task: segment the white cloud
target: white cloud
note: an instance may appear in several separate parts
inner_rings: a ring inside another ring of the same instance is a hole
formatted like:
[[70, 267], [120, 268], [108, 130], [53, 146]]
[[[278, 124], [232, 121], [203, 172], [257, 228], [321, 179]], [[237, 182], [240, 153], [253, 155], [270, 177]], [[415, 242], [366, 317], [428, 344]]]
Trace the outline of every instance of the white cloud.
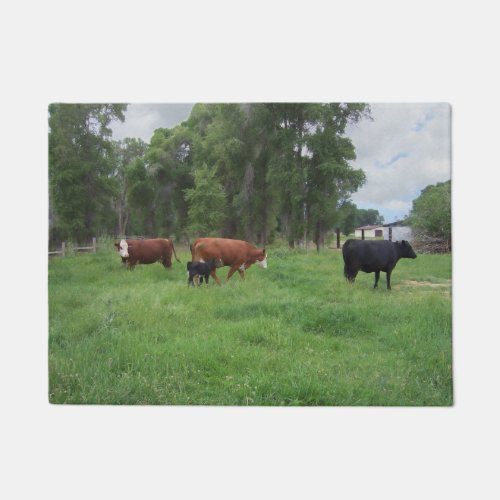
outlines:
[[187, 119], [194, 104], [184, 103], [169, 103], [159, 104], [149, 103], [147, 104], [129, 104], [125, 116], [125, 122], [114, 122], [110, 125], [113, 131], [113, 139], [118, 140], [129, 137], [141, 138], [144, 142], [149, 142], [155, 129], [160, 128], [171, 128]]
[[359, 206], [379, 209], [388, 221], [406, 215], [411, 208], [411, 203], [427, 185], [447, 180], [451, 177], [450, 152], [450, 107], [446, 104], [372, 104], [373, 121], [366, 120], [348, 128], [347, 134], [352, 140], [356, 148], [357, 158], [353, 165], [364, 170], [368, 181], [358, 192], [353, 195], [353, 199]]

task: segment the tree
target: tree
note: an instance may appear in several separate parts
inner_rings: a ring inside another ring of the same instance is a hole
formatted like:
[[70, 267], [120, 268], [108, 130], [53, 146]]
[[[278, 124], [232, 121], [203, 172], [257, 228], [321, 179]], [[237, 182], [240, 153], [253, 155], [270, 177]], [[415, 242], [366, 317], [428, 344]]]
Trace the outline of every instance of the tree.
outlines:
[[118, 141], [114, 142], [115, 150], [116, 168], [115, 172], [116, 188], [116, 193], [114, 201], [114, 205], [117, 216], [117, 230], [119, 235], [126, 235], [131, 213], [129, 198], [131, 190], [137, 192], [137, 187], [134, 183], [136, 180], [136, 171], [144, 165], [144, 157], [146, 150], [147, 144], [140, 139], [132, 138], [126, 138], [122, 141]]
[[365, 181], [364, 172], [352, 168], [349, 162], [355, 158], [355, 151], [350, 139], [344, 136], [347, 123], [355, 123], [365, 117], [369, 117], [369, 107], [365, 104], [353, 103], [349, 104], [335, 103], [326, 104], [308, 103], [268, 104], [274, 117], [275, 127], [274, 151], [271, 156], [269, 177], [275, 185], [281, 185], [282, 193], [281, 226], [285, 233], [290, 247], [294, 247], [294, 242], [301, 239], [305, 242], [308, 237], [313, 239], [318, 249], [323, 246], [326, 232], [334, 227], [339, 219], [338, 209]]
[[384, 224], [384, 217], [380, 214], [378, 210], [374, 209], [357, 209], [357, 214], [356, 225], [358, 226], [373, 225]]
[[363, 104], [267, 103], [263, 104], [207, 104], [194, 106], [191, 115], [184, 125], [192, 134], [191, 166], [198, 170], [204, 162], [213, 167], [215, 176], [224, 188], [228, 210], [221, 232], [223, 236], [241, 238], [265, 244], [279, 221], [280, 229], [292, 247], [296, 241], [313, 237], [318, 248], [323, 245], [324, 235], [338, 221], [338, 208], [365, 180], [363, 172], [352, 168], [349, 162], [355, 158], [354, 148], [350, 140], [344, 136], [345, 126], [369, 115], [369, 107]]
[[339, 217], [340, 219], [339, 226], [343, 234], [346, 236], [353, 233], [358, 224], [357, 223], [358, 210], [355, 204], [351, 201], [347, 201], [343, 203], [339, 209]]
[[61, 238], [71, 238], [82, 241], [100, 232], [111, 232], [115, 224], [114, 212], [111, 205], [114, 186], [112, 176], [114, 165], [114, 152], [111, 140], [111, 131], [108, 126], [113, 119], [124, 120], [125, 104], [50, 104], [49, 109], [49, 185], [54, 228]]
[[245, 239], [251, 241], [259, 240], [265, 244], [276, 223], [276, 209], [279, 198], [276, 192], [270, 193], [271, 186], [267, 179], [270, 139], [273, 125], [266, 107], [262, 104], [196, 104], [185, 125], [193, 133], [192, 164], [196, 170], [206, 162], [214, 171], [217, 178], [224, 188], [228, 209], [221, 232], [222, 236]]
[[152, 232], [168, 235], [174, 234], [178, 239], [182, 237], [186, 228], [188, 208], [184, 195], [184, 190], [193, 186], [194, 153], [197, 136], [190, 128], [183, 123], [172, 129], [161, 128], [156, 130], [151, 138], [151, 142], [146, 154], [146, 162], [147, 174], [151, 181], [153, 187], [151, 217]]
[[228, 211], [224, 225], [221, 229], [223, 236], [241, 238], [245, 237], [244, 228], [246, 223], [245, 216], [245, 183], [248, 183], [248, 177], [245, 179], [246, 150], [248, 142], [245, 140], [246, 118], [242, 108], [237, 104], [211, 104], [212, 120], [206, 127], [206, 133], [200, 146], [199, 156], [195, 159], [195, 163], [198, 168], [204, 162], [213, 167], [214, 173], [223, 187], [228, 207]]
[[280, 192], [281, 205], [280, 210], [280, 224], [282, 232], [288, 241], [290, 247], [294, 247], [296, 241], [307, 238], [307, 206], [308, 180], [307, 175], [310, 157], [306, 152], [307, 137], [314, 132], [316, 121], [319, 115], [319, 105], [307, 103], [271, 103], [266, 105], [272, 118], [274, 132], [272, 136], [272, 142], [269, 163], [268, 179], [275, 191]]
[[307, 145], [312, 154], [308, 176], [308, 195], [307, 199], [308, 215], [308, 224], [318, 251], [324, 245], [325, 233], [339, 223], [339, 208], [348, 201], [352, 193], [358, 190], [367, 179], [362, 169], [355, 169], [348, 163], [356, 158], [355, 149], [350, 139], [344, 136], [345, 128], [348, 123], [355, 123], [365, 116], [369, 116], [369, 108], [363, 104], [346, 104], [332, 103], [321, 106], [315, 133], [310, 136]]
[[188, 216], [188, 230], [198, 236], [219, 235], [227, 214], [227, 200], [223, 187], [216, 177], [216, 173], [214, 169], [210, 169], [205, 163], [201, 167], [194, 172], [194, 187], [185, 189], [184, 194], [186, 200], [189, 205]]
[[446, 242], [448, 249], [451, 249], [451, 180], [431, 185], [422, 190], [420, 196], [413, 201], [413, 207], [409, 216], [410, 223], [416, 234], [416, 238], [432, 238]]

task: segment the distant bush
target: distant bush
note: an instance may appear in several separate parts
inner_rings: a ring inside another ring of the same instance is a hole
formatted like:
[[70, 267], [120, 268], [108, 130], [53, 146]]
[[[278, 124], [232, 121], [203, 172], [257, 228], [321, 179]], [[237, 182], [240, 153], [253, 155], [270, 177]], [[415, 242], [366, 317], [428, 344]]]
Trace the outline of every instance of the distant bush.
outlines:
[[451, 180], [449, 181], [427, 186], [421, 193], [419, 197], [413, 201], [413, 207], [409, 218], [414, 234], [415, 248], [421, 251], [438, 252], [451, 251], [451, 241], [452, 237], [451, 228]]

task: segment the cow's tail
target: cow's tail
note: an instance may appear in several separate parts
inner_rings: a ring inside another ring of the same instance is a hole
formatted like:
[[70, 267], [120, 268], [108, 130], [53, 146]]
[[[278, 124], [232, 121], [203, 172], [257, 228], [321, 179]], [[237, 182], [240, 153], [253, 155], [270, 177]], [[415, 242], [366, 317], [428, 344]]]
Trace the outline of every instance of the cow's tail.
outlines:
[[196, 258], [195, 253], [197, 248], [196, 244], [196, 240], [195, 242], [189, 245], [190, 250], [192, 259], [193, 261], [197, 260], [201, 260], [198, 258]]
[[344, 275], [346, 279], [350, 282], [354, 281], [357, 273], [353, 272], [350, 265], [348, 252], [348, 248], [353, 240], [347, 240], [344, 244], [342, 248], [342, 251], [344, 263]]
[[172, 243], [172, 247], [173, 253], [177, 262], [181, 263], [181, 262], [178, 258], [176, 254], [175, 249], [173, 243], [174, 242], [170, 242]]

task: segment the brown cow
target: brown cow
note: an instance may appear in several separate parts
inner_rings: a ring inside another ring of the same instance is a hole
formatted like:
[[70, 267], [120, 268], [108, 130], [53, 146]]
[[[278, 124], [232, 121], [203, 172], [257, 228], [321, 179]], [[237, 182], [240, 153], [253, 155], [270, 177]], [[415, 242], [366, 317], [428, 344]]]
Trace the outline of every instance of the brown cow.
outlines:
[[[244, 271], [250, 267], [254, 263], [263, 268], [267, 268], [267, 255], [265, 249], [260, 250], [246, 241], [221, 238], [198, 238], [191, 247], [192, 257], [192, 261], [207, 261], [213, 259], [222, 259], [224, 266], [231, 266], [225, 281], [227, 281], [237, 269], [241, 278], [244, 279]], [[216, 274], [215, 268], [210, 274], [220, 286], [220, 280]]]
[[165, 268], [170, 268], [172, 264], [171, 257], [173, 252], [176, 260], [180, 262], [176, 255], [173, 244], [170, 240], [158, 238], [156, 239], [128, 240], [123, 239], [118, 243], [114, 244], [120, 254], [123, 263], [126, 263], [129, 269], [133, 269], [136, 264], [149, 264], [161, 261]]

